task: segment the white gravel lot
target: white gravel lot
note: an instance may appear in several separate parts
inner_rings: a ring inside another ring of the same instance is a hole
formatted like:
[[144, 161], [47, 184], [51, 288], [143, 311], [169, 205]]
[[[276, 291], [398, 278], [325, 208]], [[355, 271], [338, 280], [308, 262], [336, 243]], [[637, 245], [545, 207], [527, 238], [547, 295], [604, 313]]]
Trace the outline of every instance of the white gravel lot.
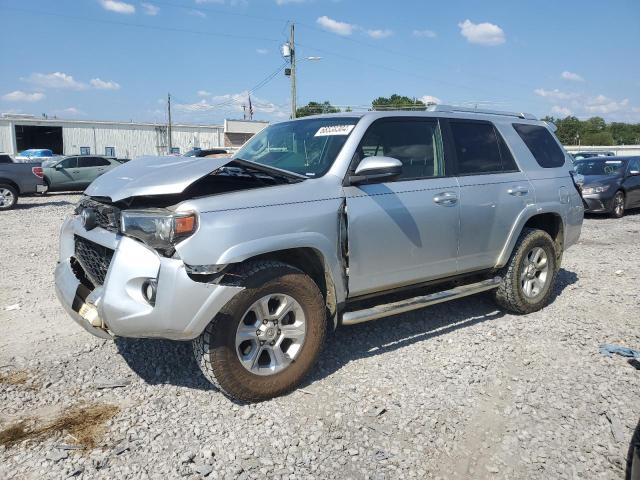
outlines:
[[[206, 478], [367, 478], [624, 479], [629, 446], [640, 416], [640, 371], [621, 357], [606, 358], [598, 353], [599, 345], [610, 341], [640, 350], [640, 213], [631, 213], [623, 219], [586, 218], [581, 242], [566, 253], [552, 304], [541, 312], [520, 317], [498, 311], [485, 294], [399, 316], [338, 330], [329, 340], [320, 361], [303, 387], [284, 397], [253, 405], [235, 404], [208, 385], [192, 359], [190, 344], [145, 340], [104, 341], [90, 336], [68, 318], [54, 297], [53, 275], [57, 254], [58, 227], [79, 195], [60, 194], [20, 199], [19, 208], [0, 215], [0, 432], [22, 419], [28, 430], [71, 412], [76, 420], [60, 433], [33, 437], [0, 447], [0, 478]], [[76, 449], [91, 414], [113, 404], [120, 410], [101, 427], [97, 419], [91, 448]], [[76, 415], [73, 406], [86, 405], [88, 410]]]

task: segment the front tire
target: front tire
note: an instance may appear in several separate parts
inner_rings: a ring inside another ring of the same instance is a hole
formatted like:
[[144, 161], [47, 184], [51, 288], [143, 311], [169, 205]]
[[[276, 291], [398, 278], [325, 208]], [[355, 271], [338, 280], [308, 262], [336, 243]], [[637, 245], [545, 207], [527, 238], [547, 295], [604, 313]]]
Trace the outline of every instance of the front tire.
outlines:
[[315, 363], [323, 344], [326, 330], [325, 302], [319, 288], [312, 279], [301, 271], [284, 263], [273, 261], [258, 261], [244, 265], [238, 273], [240, 285], [246, 288], [238, 294], [222, 309], [193, 343], [195, 358], [206, 378], [228, 396], [241, 401], [253, 402], [269, 399], [291, 391], [300, 383]]
[[617, 218], [623, 218], [625, 211], [625, 196], [623, 191], [617, 191], [612, 201], [612, 209], [611, 213], [612, 217]]
[[497, 304], [504, 309], [517, 314], [525, 314], [540, 310], [549, 303], [555, 281], [557, 271], [556, 264], [556, 247], [549, 234], [540, 229], [523, 229], [508, 264], [501, 270], [502, 282], [499, 288], [495, 290], [494, 297]]
[[18, 200], [18, 192], [13, 186], [5, 184], [0, 184], [0, 210], [8, 210], [13, 208], [16, 204]]

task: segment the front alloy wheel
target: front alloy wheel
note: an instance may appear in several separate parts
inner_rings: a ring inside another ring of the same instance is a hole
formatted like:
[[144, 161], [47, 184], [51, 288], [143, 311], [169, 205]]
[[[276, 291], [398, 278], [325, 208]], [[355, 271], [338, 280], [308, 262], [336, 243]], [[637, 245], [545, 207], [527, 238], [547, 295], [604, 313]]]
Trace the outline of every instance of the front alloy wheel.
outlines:
[[278, 261], [262, 260], [242, 265], [232, 272], [237, 284], [244, 288], [227, 303], [193, 343], [195, 357], [205, 377], [227, 395], [240, 401], [260, 401], [283, 394], [295, 388], [314, 365], [321, 349], [327, 328], [325, 300], [316, 283], [301, 270]]
[[241, 363], [249, 371], [258, 375], [270, 375], [278, 373], [286, 368], [298, 355], [304, 343], [306, 335], [306, 320], [304, 312], [300, 305], [293, 297], [283, 294], [271, 294], [263, 297], [257, 301], [247, 310], [238, 326], [236, 334], [236, 352]]
[[620, 218], [624, 216], [625, 206], [625, 199], [623, 191], [618, 191], [615, 195], [613, 201], [613, 206], [612, 213], [615, 218]]

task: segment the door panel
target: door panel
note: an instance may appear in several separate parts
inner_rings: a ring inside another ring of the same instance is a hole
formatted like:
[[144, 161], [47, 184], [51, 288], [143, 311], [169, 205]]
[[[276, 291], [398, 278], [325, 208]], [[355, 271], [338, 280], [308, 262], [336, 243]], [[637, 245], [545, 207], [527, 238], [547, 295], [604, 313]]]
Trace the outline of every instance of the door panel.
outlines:
[[349, 295], [358, 295], [433, 279], [454, 274], [458, 268], [456, 264], [459, 214], [458, 202], [459, 188], [455, 178], [442, 178], [346, 187], [348, 227], [349, 261]]
[[524, 173], [520, 171], [508, 146], [492, 122], [481, 120], [457, 120], [450, 120], [446, 140], [452, 144], [455, 155], [460, 187], [460, 236], [458, 254], [458, 270], [462, 273], [494, 267], [514, 225], [519, 215], [534, 198], [534, 190]]
[[458, 267], [461, 273], [476, 270], [494, 267], [511, 230], [518, 216], [534, 198], [533, 188], [522, 172], [498, 174], [478, 175], [460, 177], [460, 237], [458, 257]]
[[63, 168], [56, 169], [55, 167], [47, 168], [47, 175], [49, 178], [53, 189], [63, 190], [73, 188], [74, 179], [73, 178], [73, 172], [77, 170], [77, 157], [68, 157], [57, 164]]

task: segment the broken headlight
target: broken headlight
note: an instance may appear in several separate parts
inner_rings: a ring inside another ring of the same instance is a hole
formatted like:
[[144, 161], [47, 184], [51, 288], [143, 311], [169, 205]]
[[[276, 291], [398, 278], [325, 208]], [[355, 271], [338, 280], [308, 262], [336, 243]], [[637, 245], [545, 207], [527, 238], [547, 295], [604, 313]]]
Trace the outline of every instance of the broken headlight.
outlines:
[[126, 235], [140, 240], [151, 247], [157, 249], [170, 249], [179, 241], [193, 234], [197, 228], [197, 217], [195, 213], [182, 213], [178, 214], [162, 209], [149, 210], [126, 210], [121, 213], [121, 232]]

